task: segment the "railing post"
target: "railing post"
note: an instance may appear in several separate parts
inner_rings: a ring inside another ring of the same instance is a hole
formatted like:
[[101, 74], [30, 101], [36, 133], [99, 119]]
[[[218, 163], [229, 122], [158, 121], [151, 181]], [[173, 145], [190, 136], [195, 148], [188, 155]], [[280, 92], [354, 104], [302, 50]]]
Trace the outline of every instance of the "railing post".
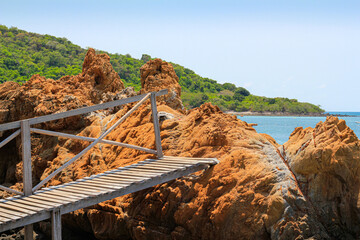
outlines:
[[156, 93], [151, 93], [151, 98], [150, 96], [151, 101], [151, 105], [153, 121], [155, 137], [155, 141], [157, 153], [157, 157], [162, 159], [163, 155], [161, 141], [160, 131], [158, 115], [156, 101]]
[[62, 238], [61, 233], [61, 218], [60, 209], [55, 209], [51, 212], [51, 216], [52, 232], [52, 240], [61, 240]]
[[[22, 150], [23, 172], [23, 184], [24, 196], [28, 196], [32, 194], [32, 178], [31, 157], [31, 144], [30, 127], [29, 120], [22, 120], [20, 124], [21, 126], [21, 134]], [[33, 239], [33, 225], [31, 224], [25, 226], [25, 240], [28, 240]]]

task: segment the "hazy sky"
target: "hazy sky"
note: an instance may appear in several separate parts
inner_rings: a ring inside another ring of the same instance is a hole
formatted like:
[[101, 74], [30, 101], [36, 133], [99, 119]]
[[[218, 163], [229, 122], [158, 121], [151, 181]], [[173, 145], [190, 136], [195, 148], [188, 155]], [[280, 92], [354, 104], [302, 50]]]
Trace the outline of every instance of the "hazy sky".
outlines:
[[144, 53], [180, 64], [193, 70], [202, 76], [211, 78], [221, 82], [229, 82], [248, 88], [253, 94], [271, 97], [279, 96], [298, 99], [320, 105], [327, 110], [360, 111], [360, 1], [332, 0], [291, 0], [283, 1], [277, 0], [221, 1], [171, 0], [91, 1], [61, 0], [33, 1], [0, 0], [0, 24], [17, 27], [28, 31], [64, 37], [83, 47], [92, 47], [113, 53], [130, 54], [138, 59]]

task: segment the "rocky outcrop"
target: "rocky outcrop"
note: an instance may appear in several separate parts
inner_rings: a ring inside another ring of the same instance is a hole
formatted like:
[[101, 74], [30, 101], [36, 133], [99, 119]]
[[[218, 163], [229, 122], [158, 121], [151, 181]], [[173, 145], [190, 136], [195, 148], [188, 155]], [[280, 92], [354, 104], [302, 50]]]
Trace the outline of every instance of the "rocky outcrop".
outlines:
[[[89, 49], [84, 61], [82, 74], [74, 76], [65, 76], [58, 80], [48, 79], [35, 74], [31, 79], [21, 86], [17, 83], [9, 82], [0, 85], [0, 124], [3, 123], [75, 109], [121, 98], [127, 97], [127, 95], [134, 95], [130, 89], [124, 89], [124, 86], [119, 76], [113, 69], [110, 63], [110, 58], [105, 54], [101, 54], [97, 55], [93, 49]], [[11, 185], [22, 179], [22, 175], [20, 157], [20, 142], [17, 138], [17, 142], [13, 141], [0, 150], [1, 157], [0, 162], [1, 172], [0, 177], [0, 181], [6, 185]], [[44, 170], [56, 155], [57, 150], [58, 139], [50, 137], [37, 135], [33, 134], [32, 139], [33, 147], [34, 181], [38, 181], [43, 173]], [[81, 129], [91, 123], [92, 115], [81, 115], [62, 119], [42, 124], [42, 128], [76, 133]], [[0, 137], [6, 137], [11, 132], [0, 132]], [[101, 114], [107, 114], [110, 112], [105, 111]]]
[[[7, 82], [0, 85], [0, 123], [9, 122], [53, 113], [60, 112], [100, 103], [107, 101], [116, 99], [116, 94], [124, 89], [124, 85], [117, 73], [113, 69], [111, 65], [109, 56], [105, 54], [96, 55], [94, 49], [89, 49], [84, 61], [82, 73], [76, 76], [66, 76], [59, 79], [60, 80], [47, 79], [38, 75], [31, 76], [33, 77], [22, 86], [13, 82]], [[79, 116], [62, 120], [52, 123], [50, 127], [62, 129], [76, 129], [84, 126]]]
[[[267, 135], [257, 133], [251, 125], [223, 112], [219, 108], [208, 103], [187, 112], [183, 111], [178, 80], [171, 65], [158, 59], [150, 61], [141, 68], [142, 92], [156, 91], [165, 88], [171, 90], [167, 96], [158, 98], [158, 110], [165, 116], [160, 123], [162, 143], [164, 154], [170, 156], [217, 157], [221, 162], [212, 168], [163, 184], [90, 207], [64, 216], [64, 225], [93, 235], [98, 239], [311, 239], [327, 239], [333, 237], [355, 236], [352, 229], [358, 218], [345, 219], [346, 214], [356, 210], [357, 162], [354, 153], [358, 153], [357, 139], [342, 122], [329, 119], [326, 124], [319, 124], [314, 131], [298, 129], [281, 149], [274, 139]], [[1, 111], [0, 115], [3, 122], [51, 113], [112, 100], [136, 94], [132, 89], [124, 89], [120, 79], [113, 71], [106, 55], [95, 55], [91, 49], [85, 60], [82, 74], [74, 77], [64, 77], [57, 81], [34, 76], [24, 87], [13, 83], [0, 84]], [[150, 158], [155, 156], [135, 150], [101, 143], [50, 181], [49, 186], [71, 181]], [[89, 143], [71, 139], [47, 137], [32, 134], [32, 158], [34, 169], [34, 183], [39, 182], [69, 159], [86, 147]], [[155, 141], [149, 99], [106, 137], [107, 139], [155, 149]], [[66, 120], [41, 126], [50, 129], [56, 129], [84, 136], [97, 137], [126, 113], [134, 104], [130, 104], [114, 110], [101, 111], [82, 117], [83, 120]], [[21, 189], [21, 164], [11, 166], [0, 165], [12, 174], [18, 183], [12, 187]], [[18, 151], [20, 145], [13, 145], [12, 149], [4, 150], [0, 156], [19, 155], [10, 150]], [[322, 182], [327, 187], [336, 186], [335, 190], [323, 190], [316, 181], [323, 173]], [[336, 224], [332, 225], [326, 219], [334, 216]], [[341, 234], [337, 235], [331, 226], [337, 226]], [[314, 159], [318, 159], [318, 166], [313, 170]], [[331, 214], [324, 213], [318, 209], [332, 210]], [[336, 150], [335, 158], [325, 161]], [[312, 141], [316, 151], [311, 151]], [[320, 153], [324, 158], [314, 158]], [[331, 154], [326, 148], [331, 145]]]
[[288, 140], [281, 149], [282, 152], [300, 184], [301, 188], [311, 201], [322, 221], [332, 236], [338, 239], [349, 239], [359, 237], [360, 217], [359, 207], [360, 169], [360, 142], [352, 130], [346, 126], [346, 122], [335, 117], [327, 117], [326, 122], [319, 122], [315, 128], [296, 128]]
[[[171, 113], [174, 117], [161, 122], [162, 143], [165, 155], [175, 156], [216, 157], [222, 162], [211, 169], [136, 193], [121, 197], [94, 207], [78, 211], [68, 216], [66, 222], [79, 228], [90, 231], [99, 239], [126, 239], [236, 239], [240, 236], [245, 239], [286, 239], [299, 237], [325, 239], [329, 237], [322, 225], [317, 223], [317, 217], [310, 204], [298, 188], [295, 180], [278, 153], [276, 147], [246, 123], [239, 120], [234, 116], [222, 113], [219, 108], [210, 104], [205, 104], [184, 115], [166, 105], [159, 105], [159, 111]], [[53, 180], [51, 184], [66, 182], [136, 162], [153, 156], [138, 151], [101, 144]], [[153, 148], [155, 142], [151, 118], [151, 111], [147, 106], [143, 106], [110, 135], [107, 139]], [[65, 158], [70, 158], [87, 145], [78, 141], [68, 140], [59, 144], [59, 150], [50, 167], [45, 170], [42, 178], [61, 165]], [[128, 110], [124, 108], [117, 114], [101, 119], [97, 119], [79, 134], [86, 136], [97, 136], [105, 126], [109, 127]]]
[[168, 94], [159, 98], [159, 100], [163, 100], [166, 104], [174, 109], [179, 110], [183, 110], [184, 108], [180, 97], [181, 95], [181, 88], [178, 83], [179, 79], [174, 70], [171, 64], [161, 60], [162, 59], [155, 59], [149, 61], [140, 68], [142, 92], [158, 91], [162, 89], [168, 89]]

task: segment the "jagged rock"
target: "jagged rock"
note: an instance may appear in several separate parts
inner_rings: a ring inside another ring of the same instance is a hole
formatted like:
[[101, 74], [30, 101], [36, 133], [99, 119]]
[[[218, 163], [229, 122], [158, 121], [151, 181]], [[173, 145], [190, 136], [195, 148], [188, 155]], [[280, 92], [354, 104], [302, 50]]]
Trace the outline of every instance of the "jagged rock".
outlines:
[[[318, 124], [315, 136], [305, 130], [297, 129], [284, 147], [286, 155], [281, 153], [276, 142], [269, 135], [258, 134], [252, 126], [208, 103], [184, 113], [182, 106], [178, 79], [171, 65], [158, 59], [150, 61], [141, 68], [142, 92], [157, 91], [164, 88], [171, 89], [167, 96], [158, 99], [158, 111], [170, 114], [175, 117], [160, 122], [163, 151], [167, 156], [217, 157], [221, 163], [206, 171], [197, 173], [135, 193], [65, 215], [64, 226], [74, 226], [82, 232], [91, 233], [98, 239], [291, 239], [326, 239], [337, 236], [324, 219], [335, 215], [341, 238], [348, 232], [353, 235], [352, 228], [357, 218], [346, 219], [347, 214], [352, 211], [356, 216], [356, 205], [358, 166], [354, 153], [358, 154], [357, 138], [353, 136], [343, 123], [329, 120], [327, 124]], [[0, 118], [5, 122], [62, 111], [134, 95], [133, 89], [124, 90], [121, 81], [113, 71], [106, 55], [97, 55], [91, 50], [87, 55], [82, 74], [74, 77], [64, 77], [57, 81], [36, 76], [23, 86], [11, 83], [0, 84]], [[71, 181], [137, 162], [155, 156], [135, 150], [101, 143], [50, 181], [49, 186]], [[90, 144], [79, 140], [32, 135], [32, 153], [34, 185], [44, 178]], [[107, 136], [107, 139], [155, 149], [155, 140], [149, 99]], [[126, 113], [134, 104], [130, 104], [113, 111], [98, 111], [86, 117], [86, 124], [78, 119], [66, 120], [48, 124], [43, 127], [96, 138]], [[12, 171], [17, 183], [12, 187], [21, 190], [21, 164], [8, 166], [3, 164], [0, 172]], [[15, 163], [19, 162], [19, 143], [0, 152], [1, 162], [9, 160], [3, 156], [12, 156]], [[316, 178], [312, 171], [316, 171], [328, 188], [333, 185], [335, 189], [330, 191], [319, 189], [320, 185], [312, 184]], [[330, 156], [335, 148], [335, 157], [326, 163], [320, 157], [316, 169], [312, 170], [313, 156]], [[310, 136], [314, 136], [317, 151], [306, 153], [311, 143], [303, 145]], [[330, 215], [317, 210], [321, 208], [340, 214]], [[295, 177], [306, 182], [299, 185]], [[308, 196], [313, 197], [317, 201], [310, 201]]]
[[[31, 76], [31, 79], [21, 86], [17, 83], [11, 82], [0, 84], [0, 124], [13, 121], [60, 112], [66, 111], [96, 104], [116, 98], [117, 94], [123, 90], [124, 86], [118, 75], [113, 69], [110, 63], [110, 58], [105, 54], [96, 55], [94, 49], [89, 49], [83, 65], [83, 72], [76, 76], [66, 76], [59, 79], [60, 80], [47, 79], [38, 75]], [[32, 142], [33, 146], [32, 150], [34, 169], [33, 177], [34, 181], [38, 181], [44, 170], [57, 154], [57, 147], [58, 142], [57, 138], [32, 134]], [[13, 183], [22, 179], [22, 164], [20, 161], [20, 140], [18, 139], [0, 149], [0, 154], [3, 154], [0, 160], [0, 165], [1, 169], [0, 180], [3, 183]], [[82, 128], [90, 124], [91, 119], [82, 115], [80, 115], [42, 124], [42, 128], [61, 131], [71, 131], [75, 133]], [[11, 131], [5, 133], [0, 131], [0, 137], [9, 135]], [[19, 163], [16, 169], [14, 165]]]
[[281, 150], [286, 158], [292, 170], [296, 176], [304, 192], [312, 202], [325, 226], [334, 238], [341, 239], [359, 238], [360, 216], [359, 208], [360, 168], [360, 142], [352, 130], [346, 126], [346, 122], [335, 117], [327, 117], [326, 122], [319, 122], [315, 128], [296, 128]]
[[173, 67], [171, 64], [161, 60], [162, 59], [155, 59], [149, 61], [140, 68], [142, 92], [146, 92], [157, 91], [164, 89], [168, 89], [168, 94], [159, 98], [160, 99], [166, 102], [166, 104], [174, 109], [179, 110], [183, 110], [184, 108], [180, 97], [181, 95], [181, 88], [179, 84], [179, 79], [175, 72]]
[[[108, 95], [114, 96], [125, 87], [118, 75], [113, 69], [111, 65], [109, 56], [105, 54], [96, 55], [94, 49], [89, 49], [84, 61], [82, 73], [76, 76], [67, 76], [63, 77], [58, 80], [47, 79], [38, 75], [31, 76], [31, 79], [21, 86], [17, 83], [9, 82], [0, 85], [0, 123], [9, 122], [53, 113], [60, 112], [100, 103], [107, 99], [113, 99]], [[81, 116], [63, 119], [49, 125], [53, 129], [77, 129], [84, 126]]]

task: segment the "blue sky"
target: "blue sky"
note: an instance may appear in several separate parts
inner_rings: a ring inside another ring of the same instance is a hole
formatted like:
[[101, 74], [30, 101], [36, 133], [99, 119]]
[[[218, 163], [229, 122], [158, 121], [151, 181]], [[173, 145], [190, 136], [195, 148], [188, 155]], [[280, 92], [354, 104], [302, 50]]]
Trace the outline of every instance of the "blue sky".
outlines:
[[216, 1], [160, 0], [104, 1], [78, 1], [72, 0], [32, 1], [2, 0], [0, 10], [0, 24], [17, 27], [28, 31], [64, 37], [83, 47], [92, 47], [114, 53], [129, 54], [139, 59], [143, 53], [180, 64], [193, 70], [202, 76], [211, 78], [221, 82], [231, 82], [249, 89], [253, 94], [271, 97], [279, 96], [293, 98], [320, 105], [328, 111], [360, 111], [359, 97], [360, 85], [360, 1], [305, 0], [271, 1], [266, 0], [232, 1], [228, 0]]

